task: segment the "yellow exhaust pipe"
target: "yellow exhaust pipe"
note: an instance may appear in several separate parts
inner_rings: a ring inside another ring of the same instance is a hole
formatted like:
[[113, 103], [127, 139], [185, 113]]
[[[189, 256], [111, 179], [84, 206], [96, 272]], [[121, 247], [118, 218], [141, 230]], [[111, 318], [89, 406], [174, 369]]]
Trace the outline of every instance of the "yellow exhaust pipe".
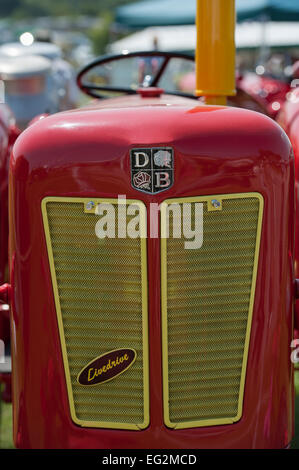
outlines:
[[197, 32], [196, 63], [196, 96], [205, 96], [207, 104], [226, 105], [226, 96], [233, 96], [236, 94], [235, 83], [235, 0], [197, 0], [197, 14], [196, 18]]

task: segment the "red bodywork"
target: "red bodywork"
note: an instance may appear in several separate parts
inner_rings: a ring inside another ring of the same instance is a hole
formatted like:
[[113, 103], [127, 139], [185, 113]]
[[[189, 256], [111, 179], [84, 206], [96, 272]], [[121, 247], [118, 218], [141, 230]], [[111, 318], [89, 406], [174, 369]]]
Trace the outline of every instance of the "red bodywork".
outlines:
[[[245, 110], [221, 107], [208, 107], [183, 98], [146, 98], [135, 97], [111, 100], [76, 111], [61, 113], [41, 120], [22, 133], [15, 145], [10, 165], [10, 266], [12, 289], [12, 309], [11, 313], [14, 409], [14, 439], [17, 446], [23, 448], [272, 448], [285, 448], [292, 440], [294, 423], [293, 394], [293, 367], [290, 360], [293, 325], [294, 276], [293, 269], [294, 233], [294, 164], [290, 143], [286, 135], [276, 123], [264, 115]], [[41, 200], [47, 196], [112, 197], [125, 194], [127, 198], [143, 200], [147, 207], [152, 202], [161, 202], [167, 198], [244, 192], [260, 192], [265, 202], [254, 309], [245, 388], [243, 416], [239, 422], [229, 425], [177, 430], [168, 429], [163, 423], [161, 349], [160, 276], [160, 239], [147, 239], [148, 261], [150, 357], [150, 425], [145, 431], [133, 431], [81, 428], [71, 421], [41, 210]], [[164, 147], [171, 146], [175, 153], [175, 172], [173, 188], [157, 195], [149, 195], [134, 190], [131, 185], [129, 149], [139, 147]]]
[[[5, 104], [0, 104], [0, 202], [1, 200], [0, 209], [0, 280], [1, 284], [8, 280], [8, 176], [9, 158], [14, 141], [19, 134], [19, 131], [16, 127], [15, 120], [9, 108]], [[0, 337], [5, 343], [9, 341], [9, 321], [8, 314], [6, 317], [6, 312], [0, 304]]]
[[266, 76], [260, 76], [253, 73], [247, 73], [237, 78], [237, 84], [239, 89], [247, 93], [262, 106], [263, 106], [269, 116], [275, 119], [285, 102], [287, 94], [292, 90], [288, 83]]

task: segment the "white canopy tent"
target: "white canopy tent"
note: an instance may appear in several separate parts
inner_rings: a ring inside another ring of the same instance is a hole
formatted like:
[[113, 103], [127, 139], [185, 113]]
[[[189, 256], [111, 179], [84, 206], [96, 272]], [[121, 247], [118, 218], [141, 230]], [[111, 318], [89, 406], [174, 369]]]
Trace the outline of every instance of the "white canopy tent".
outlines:
[[[196, 39], [196, 30], [194, 25], [178, 26], [150, 27], [135, 33], [111, 44], [109, 48], [108, 52], [113, 53], [120, 53], [126, 49], [128, 52], [153, 50], [155, 47], [160, 50], [171, 51], [191, 51], [195, 49]], [[272, 47], [290, 47], [299, 46], [299, 22], [270, 22], [266, 23], [260, 22], [247, 22], [236, 25], [236, 45], [238, 49], [251, 48], [256, 48], [265, 46]]]

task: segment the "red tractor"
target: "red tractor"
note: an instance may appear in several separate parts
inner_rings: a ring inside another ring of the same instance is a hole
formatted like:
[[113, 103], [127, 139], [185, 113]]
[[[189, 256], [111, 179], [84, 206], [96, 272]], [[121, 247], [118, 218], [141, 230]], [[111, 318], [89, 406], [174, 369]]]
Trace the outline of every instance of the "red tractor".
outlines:
[[136, 54], [96, 60], [78, 75], [79, 86], [92, 96], [127, 95], [94, 102], [87, 107], [42, 118], [22, 133], [14, 146], [10, 162], [9, 197], [9, 244], [10, 284], [0, 288], [3, 302], [10, 298], [11, 311], [12, 377], [15, 445], [21, 448], [287, 448], [292, 440], [294, 425], [294, 357], [293, 342], [296, 285], [294, 272], [295, 194], [294, 154], [288, 137], [279, 125], [264, 114], [225, 105], [225, 96], [234, 95], [234, 0], [198, 0], [198, 22], [203, 33], [199, 38], [197, 94], [206, 98], [206, 103], [167, 87], [169, 70], [179, 71], [183, 56], [158, 53]]

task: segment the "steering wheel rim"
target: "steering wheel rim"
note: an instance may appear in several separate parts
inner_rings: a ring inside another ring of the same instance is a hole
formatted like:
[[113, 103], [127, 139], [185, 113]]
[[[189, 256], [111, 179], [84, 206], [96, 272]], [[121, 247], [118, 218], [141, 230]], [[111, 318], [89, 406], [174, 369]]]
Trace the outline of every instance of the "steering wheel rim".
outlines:
[[[108, 96], [98, 93], [100, 91], [112, 92], [128, 94], [137, 94], [137, 89], [121, 87], [94, 85], [91, 83], [83, 83], [82, 77], [93, 68], [104, 64], [113, 60], [122, 60], [129, 57], [162, 57], [164, 60], [156, 74], [151, 80], [148, 85], [150, 87], [155, 87], [163, 74], [171, 58], [179, 58], [195, 62], [194, 57], [191, 55], [177, 52], [155, 51], [138, 51], [129, 53], [124, 52], [120, 54], [111, 54], [98, 57], [85, 66], [78, 72], [77, 79], [77, 84], [81, 91], [92, 97], [102, 99]], [[191, 94], [176, 92], [167, 92], [167, 94], [175, 95], [197, 99], [199, 98]]]
[[[133, 88], [95, 85], [91, 83], [85, 85], [82, 81], [82, 77], [90, 70], [94, 67], [104, 64], [113, 60], [121, 60], [130, 57], [163, 57], [164, 59], [154, 77], [152, 77], [148, 85], [151, 87], [159, 86], [158, 83], [171, 58], [179, 58], [187, 60], [191, 62], [195, 62], [194, 55], [176, 52], [156, 51], [136, 51], [136, 52], [116, 54], [112, 54], [101, 56], [95, 59], [82, 68], [78, 73], [77, 78], [77, 84], [82, 91], [93, 98], [100, 99], [106, 99], [108, 95], [100, 95], [100, 91], [106, 91], [117, 93], [122, 93], [128, 95], [133, 95], [138, 93], [138, 88], [134, 89]], [[240, 92], [247, 95], [250, 100], [258, 107], [258, 110], [264, 114], [268, 114], [265, 108], [254, 96], [250, 95], [240, 88], [237, 87], [238, 92], [236, 96], [230, 98], [231, 102], [231, 105], [238, 107], [238, 100]], [[196, 100], [201, 100], [198, 96], [191, 94], [177, 91], [173, 92], [166, 90], [167, 95], [174, 95]]]

